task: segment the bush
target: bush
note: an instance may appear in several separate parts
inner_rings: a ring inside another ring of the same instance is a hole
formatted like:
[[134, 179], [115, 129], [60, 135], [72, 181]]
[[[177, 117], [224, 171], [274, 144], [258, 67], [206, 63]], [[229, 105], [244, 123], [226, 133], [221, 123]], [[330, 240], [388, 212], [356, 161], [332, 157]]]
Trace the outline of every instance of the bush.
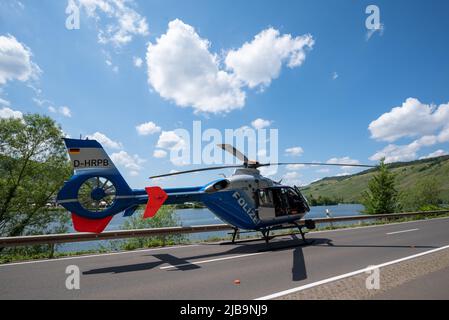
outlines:
[[432, 211], [441, 209], [440, 205], [442, 201], [441, 198], [441, 193], [442, 191], [441, 186], [434, 177], [429, 177], [418, 182], [413, 189], [412, 189], [407, 193], [403, 194], [401, 201], [404, 208], [408, 211]]
[[[175, 215], [174, 207], [170, 206], [162, 206], [153, 218], [143, 219], [143, 211], [135, 214], [126, 220], [122, 226], [122, 229], [136, 229], [153, 228], [174, 227], [180, 225], [180, 221]], [[140, 248], [145, 248], [178, 244], [185, 241], [184, 235], [174, 234], [172, 235], [166, 235], [143, 238], [134, 238], [126, 240], [121, 243], [120, 247], [125, 250], [132, 250]]]

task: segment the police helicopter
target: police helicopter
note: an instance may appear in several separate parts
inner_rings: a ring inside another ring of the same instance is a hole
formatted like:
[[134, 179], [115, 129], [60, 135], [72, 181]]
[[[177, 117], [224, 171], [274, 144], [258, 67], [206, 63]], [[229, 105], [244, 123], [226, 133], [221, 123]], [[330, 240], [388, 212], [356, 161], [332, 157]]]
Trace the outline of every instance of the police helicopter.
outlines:
[[123, 212], [124, 216], [131, 216], [140, 205], [146, 205], [142, 218], [152, 218], [162, 205], [182, 204], [188, 202], [201, 202], [219, 218], [234, 228], [232, 243], [240, 230], [260, 232], [267, 243], [271, 238], [270, 231], [288, 228], [298, 228], [303, 240], [306, 241], [302, 228], [315, 229], [314, 221], [302, 219], [310, 210], [307, 200], [296, 186], [291, 187], [262, 176], [258, 168], [275, 165], [287, 165], [291, 164], [363, 167], [376, 167], [371, 165], [355, 164], [340, 164], [305, 162], [285, 163], [261, 163], [249, 159], [232, 145], [222, 144], [218, 146], [238, 159], [243, 164], [209, 167], [151, 176], [152, 179], [196, 172], [223, 169], [236, 168], [231, 176], [218, 179], [200, 186], [169, 188], [151, 186], [144, 189], [131, 189], [98, 141], [94, 140], [72, 139], [64, 139], [74, 171], [73, 175], [64, 185], [57, 195], [57, 202], [71, 213], [74, 229], [79, 232], [88, 232], [101, 233], [115, 215]]

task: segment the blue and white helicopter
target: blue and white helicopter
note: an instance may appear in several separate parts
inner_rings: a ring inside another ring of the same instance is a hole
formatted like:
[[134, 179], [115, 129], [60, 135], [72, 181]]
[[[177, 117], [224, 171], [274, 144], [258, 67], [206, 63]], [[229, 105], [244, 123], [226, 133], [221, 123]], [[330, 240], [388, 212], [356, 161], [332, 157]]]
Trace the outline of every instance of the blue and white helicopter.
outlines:
[[233, 154], [243, 164], [210, 167], [152, 176], [151, 179], [202, 171], [235, 168], [235, 172], [229, 177], [219, 179], [200, 186], [173, 188], [164, 188], [153, 186], [138, 190], [130, 188], [99, 142], [95, 140], [71, 139], [64, 139], [75, 174], [67, 181], [57, 195], [57, 202], [71, 213], [75, 231], [101, 233], [114, 216], [124, 211], [124, 216], [131, 216], [140, 205], [147, 204], [142, 218], [152, 218], [162, 205], [182, 204], [188, 202], [201, 202], [219, 218], [234, 228], [232, 243], [240, 230], [260, 231], [267, 242], [271, 239], [270, 232], [274, 230], [297, 227], [305, 242], [303, 228], [314, 229], [314, 221], [301, 219], [310, 209], [307, 201], [297, 186], [291, 187], [262, 176], [258, 168], [274, 165], [287, 165], [291, 164], [364, 167], [376, 167], [371, 165], [351, 164], [308, 163], [260, 163], [249, 159], [234, 147], [228, 144], [217, 145], [224, 150]]

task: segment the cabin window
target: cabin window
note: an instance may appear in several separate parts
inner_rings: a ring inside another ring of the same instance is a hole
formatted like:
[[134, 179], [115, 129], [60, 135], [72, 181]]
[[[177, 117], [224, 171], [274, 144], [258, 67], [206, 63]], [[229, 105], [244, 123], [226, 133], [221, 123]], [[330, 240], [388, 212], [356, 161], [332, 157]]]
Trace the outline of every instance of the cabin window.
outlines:
[[259, 206], [266, 207], [273, 207], [273, 198], [272, 191], [268, 189], [263, 189], [259, 190]]

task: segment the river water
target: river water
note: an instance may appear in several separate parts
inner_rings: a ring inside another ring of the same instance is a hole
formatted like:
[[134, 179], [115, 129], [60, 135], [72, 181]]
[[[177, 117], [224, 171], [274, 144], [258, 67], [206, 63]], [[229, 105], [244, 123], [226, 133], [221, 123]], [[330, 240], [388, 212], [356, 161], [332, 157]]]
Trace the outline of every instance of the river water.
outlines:
[[[203, 209], [180, 209], [174, 212], [182, 226], [208, 225], [213, 224], [222, 224], [223, 222], [210, 211], [205, 208]], [[306, 216], [307, 219], [326, 217], [326, 209], [330, 210], [330, 215], [334, 217], [345, 216], [359, 215], [364, 207], [359, 204], [340, 204], [342, 205], [328, 206], [319, 206], [311, 207], [311, 211]], [[57, 252], [63, 252], [76, 251], [93, 250], [97, 249], [108, 244], [108, 241], [91, 241], [87, 242], [70, 243], [57, 246]], [[229, 237], [228, 231], [218, 231], [216, 232], [209, 232], [186, 235], [190, 241], [200, 241], [218, 237], [222, 238]], [[112, 219], [106, 230], [117, 230], [121, 229], [123, 223], [127, 218], [119, 214]], [[353, 222], [341, 222], [334, 225], [350, 224]], [[70, 232], [74, 232], [73, 228]]]

